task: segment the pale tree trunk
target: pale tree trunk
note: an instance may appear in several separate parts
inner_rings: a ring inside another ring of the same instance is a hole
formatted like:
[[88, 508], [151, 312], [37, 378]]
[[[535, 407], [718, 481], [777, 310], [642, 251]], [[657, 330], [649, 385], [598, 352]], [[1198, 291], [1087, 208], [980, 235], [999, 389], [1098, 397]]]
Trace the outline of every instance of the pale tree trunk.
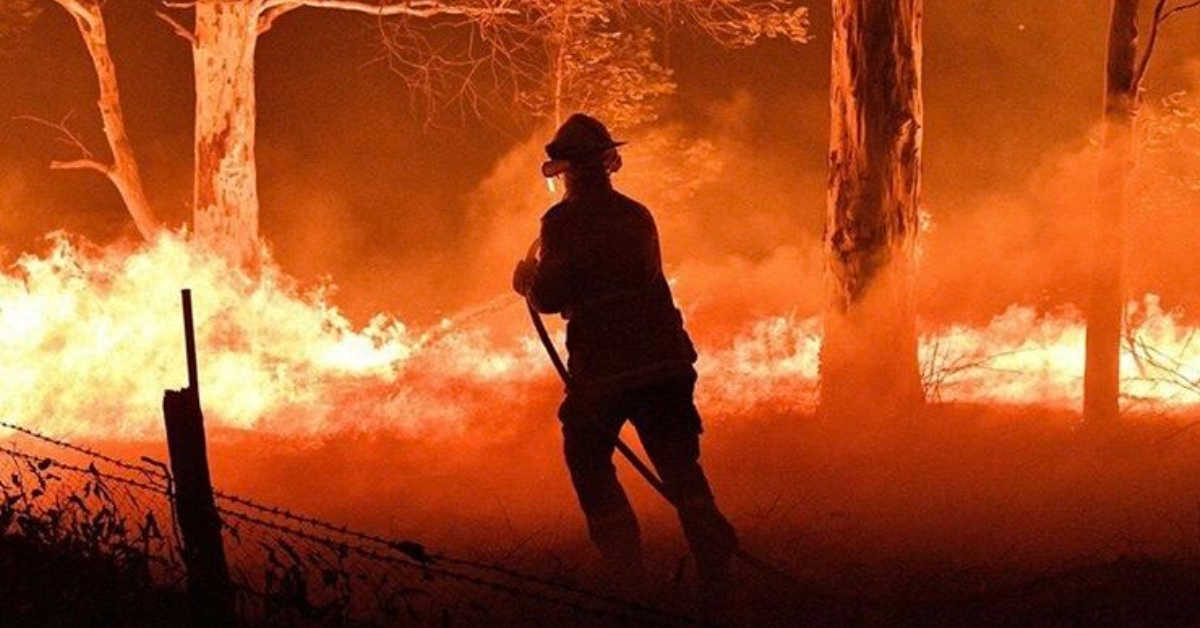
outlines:
[[1110, 23], [1106, 69], [1102, 149], [1100, 162], [1091, 292], [1087, 311], [1086, 360], [1084, 386], [1084, 418], [1092, 424], [1109, 423], [1117, 418], [1119, 394], [1119, 363], [1124, 295], [1123, 289], [1124, 223], [1127, 183], [1133, 160], [1133, 131], [1137, 105], [1137, 37], [1139, 0], [1114, 0]]
[[256, 118], [254, 60], [257, 37], [271, 28], [279, 17], [301, 7], [323, 8], [368, 14], [377, 19], [391, 16], [424, 19], [447, 15], [478, 21], [518, 12], [509, 6], [490, 7], [450, 2], [379, 2], [375, 0], [197, 0], [164, 5], [194, 8], [194, 28], [186, 28], [165, 12], [157, 15], [192, 46], [196, 97], [195, 120], [194, 231], [199, 241], [235, 265], [251, 269], [260, 261], [257, 180], [255, 149], [255, 126]]
[[194, 48], [193, 53], [196, 97], [195, 122], [194, 229], [198, 240], [235, 265], [248, 268], [259, 260], [258, 202], [255, 148], [255, 106], [254, 57], [259, 28], [259, 6], [257, 2], [231, 2], [227, 0], [199, 0], [195, 6]]
[[923, 0], [833, 0], [830, 173], [825, 234], [827, 301], [821, 357], [820, 400], [823, 412], [839, 416], [869, 414], [893, 418], [916, 407], [923, 398], [918, 364], [914, 298], [915, 242], [918, 227], [923, 109], [921, 85]]
[[57, 0], [74, 18], [92, 61], [99, 88], [98, 106], [105, 134], [113, 160], [110, 166], [88, 158], [72, 161], [57, 161], [51, 164], [53, 168], [62, 169], [90, 168], [100, 171], [108, 177], [118, 191], [140, 234], [147, 240], [153, 239], [161, 227], [151, 208], [144, 189], [137, 160], [125, 127], [115, 66], [108, 47], [106, 27], [99, 3], [94, 0]]

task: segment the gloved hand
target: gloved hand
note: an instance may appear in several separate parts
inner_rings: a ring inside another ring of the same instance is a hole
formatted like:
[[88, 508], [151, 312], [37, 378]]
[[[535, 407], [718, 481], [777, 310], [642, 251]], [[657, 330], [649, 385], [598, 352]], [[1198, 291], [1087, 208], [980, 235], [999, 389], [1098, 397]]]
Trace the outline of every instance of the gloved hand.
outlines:
[[512, 284], [513, 290], [522, 296], [527, 296], [532, 287], [536, 273], [537, 268], [536, 261], [526, 259], [518, 262], [513, 273]]

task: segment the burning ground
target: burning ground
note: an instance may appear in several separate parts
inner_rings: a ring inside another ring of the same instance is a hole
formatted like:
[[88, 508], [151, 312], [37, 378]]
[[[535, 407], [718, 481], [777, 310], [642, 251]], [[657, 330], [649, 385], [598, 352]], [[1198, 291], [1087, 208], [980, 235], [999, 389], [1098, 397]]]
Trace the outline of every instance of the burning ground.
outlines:
[[[199, 344], [204, 366], [201, 380], [211, 427], [323, 439], [349, 432], [382, 432], [450, 438], [466, 435], [475, 420], [500, 420], [502, 407], [520, 407], [527, 389], [553, 380], [541, 347], [528, 333], [506, 338], [483, 320], [523, 315], [516, 297], [499, 296], [484, 306], [418, 329], [383, 314], [356, 328], [319, 287], [306, 292], [272, 265], [253, 280], [169, 235], [139, 250], [98, 249], [58, 236], [45, 256], [23, 256], [2, 285], [4, 301], [0, 322], [14, 333], [4, 340], [4, 415], [23, 425], [76, 436], [148, 439], [157, 435], [161, 388], [177, 384], [182, 355], [173, 291], [162, 286], [189, 285], [198, 295]], [[933, 401], [1016, 404], [1065, 409], [1078, 405], [1084, 326], [1069, 307], [1050, 314], [1014, 304], [982, 326], [948, 325], [923, 337], [922, 353], [927, 392]], [[697, 330], [703, 354], [701, 403], [713, 421], [749, 420], [761, 412], [812, 411], [821, 333], [819, 318], [782, 314], [749, 321], [727, 338]], [[1130, 407], [1167, 412], [1187, 412], [1200, 398], [1194, 382], [1200, 343], [1180, 312], [1165, 311], [1157, 295], [1147, 295], [1127, 309], [1138, 322], [1129, 332], [1125, 385]], [[53, 374], [76, 373], [67, 381]]]

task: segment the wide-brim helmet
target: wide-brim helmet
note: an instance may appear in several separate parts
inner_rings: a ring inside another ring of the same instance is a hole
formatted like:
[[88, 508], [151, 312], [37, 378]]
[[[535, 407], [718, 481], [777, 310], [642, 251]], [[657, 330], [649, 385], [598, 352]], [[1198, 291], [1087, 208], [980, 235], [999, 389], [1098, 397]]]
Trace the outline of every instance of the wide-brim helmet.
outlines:
[[580, 113], [572, 114], [560, 127], [552, 140], [545, 148], [549, 160], [542, 164], [542, 174], [547, 178], [559, 175], [573, 165], [583, 164], [593, 161], [597, 161], [608, 151], [627, 143], [614, 140], [603, 123], [593, 117]]

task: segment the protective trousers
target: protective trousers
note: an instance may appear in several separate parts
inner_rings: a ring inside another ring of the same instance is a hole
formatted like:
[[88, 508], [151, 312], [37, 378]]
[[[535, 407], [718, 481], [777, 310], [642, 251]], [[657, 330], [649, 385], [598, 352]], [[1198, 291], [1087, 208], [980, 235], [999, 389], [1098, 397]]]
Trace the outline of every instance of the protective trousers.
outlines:
[[642, 559], [639, 526], [625, 492], [617, 479], [612, 457], [619, 432], [626, 419], [633, 423], [645, 450], [663, 482], [680, 518], [684, 534], [695, 558], [699, 574], [704, 581], [712, 583], [728, 579], [730, 559], [737, 546], [735, 531], [718, 509], [705, 474], [699, 463], [699, 436], [702, 430], [699, 414], [693, 402], [694, 375], [609, 394], [598, 395], [569, 392], [559, 411], [563, 426], [565, 456], [573, 484], [587, 520], [589, 535], [608, 562], [622, 569], [642, 571]]

